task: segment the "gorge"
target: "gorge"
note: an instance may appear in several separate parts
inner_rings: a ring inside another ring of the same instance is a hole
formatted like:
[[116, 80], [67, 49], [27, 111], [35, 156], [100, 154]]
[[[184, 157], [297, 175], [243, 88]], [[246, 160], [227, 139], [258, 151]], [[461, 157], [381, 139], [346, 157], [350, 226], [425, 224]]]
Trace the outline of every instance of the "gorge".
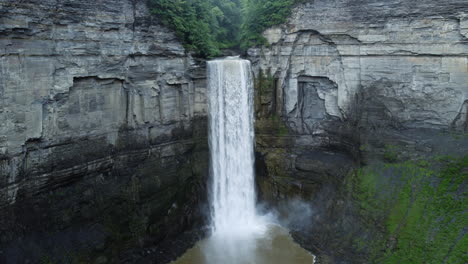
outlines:
[[[252, 78], [253, 130], [240, 129], [255, 142], [234, 144], [236, 155], [252, 155], [251, 164], [237, 163], [244, 176], [255, 175], [256, 194], [248, 190], [249, 202], [238, 218], [242, 219], [258, 199], [260, 216], [268, 211], [291, 232], [278, 231], [286, 246], [296, 243], [316, 256], [316, 263], [465, 263], [467, 247], [466, 225], [468, 162], [468, 6], [465, 0], [421, 1], [395, 0], [321, 0], [287, 1], [271, 0], [271, 6], [292, 6], [287, 18], [268, 17], [282, 12], [251, 13], [257, 21], [274, 20], [280, 24], [251, 24], [261, 28], [264, 43], [245, 41], [250, 45], [241, 58], [251, 62], [252, 70], [242, 69]], [[208, 67], [219, 68], [220, 59], [211, 62], [190, 50], [195, 46], [183, 42], [178, 31], [170, 27], [146, 0], [0, 0], [0, 263], [170, 263], [208, 236], [212, 214], [237, 214], [233, 211], [212, 210], [210, 167], [219, 156], [208, 145], [214, 132], [209, 130], [210, 100]], [[229, 100], [230, 112], [247, 114], [248, 106], [240, 107], [235, 100]], [[237, 73], [229, 82], [240, 84], [244, 79]], [[227, 136], [236, 131], [232, 128], [219, 134]], [[257, 4], [263, 1], [245, 1]]]

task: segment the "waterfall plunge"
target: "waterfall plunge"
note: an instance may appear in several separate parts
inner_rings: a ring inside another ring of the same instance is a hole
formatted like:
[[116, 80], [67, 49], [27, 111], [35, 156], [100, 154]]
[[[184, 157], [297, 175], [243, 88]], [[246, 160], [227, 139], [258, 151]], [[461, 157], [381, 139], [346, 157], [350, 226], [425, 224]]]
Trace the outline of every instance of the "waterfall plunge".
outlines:
[[253, 90], [250, 61], [234, 58], [229, 58], [208, 62], [209, 112], [210, 131], [209, 136], [211, 158], [211, 178], [212, 230], [214, 236], [230, 237], [248, 235], [252, 233], [261, 232], [264, 228], [256, 214], [255, 204], [254, 161]]
[[295, 264], [313, 264], [313, 256], [296, 244], [286, 229], [272, 223], [271, 219], [258, 215], [255, 206], [254, 158], [253, 149], [254, 136], [253, 119], [253, 89], [250, 62], [236, 58], [229, 58], [222, 60], [216, 60], [208, 62], [209, 111], [209, 136], [211, 159], [211, 219], [212, 235], [201, 241], [172, 264], [282, 264], [286, 263]]

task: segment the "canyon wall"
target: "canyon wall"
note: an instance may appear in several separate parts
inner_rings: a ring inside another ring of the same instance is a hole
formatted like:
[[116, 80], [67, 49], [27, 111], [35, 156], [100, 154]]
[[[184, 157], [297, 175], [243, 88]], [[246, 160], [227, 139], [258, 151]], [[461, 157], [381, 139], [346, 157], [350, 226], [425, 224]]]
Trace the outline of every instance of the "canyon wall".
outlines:
[[344, 119], [350, 117], [355, 95], [361, 92], [372, 93], [373, 99], [379, 100], [379, 104], [387, 118], [404, 127], [425, 127], [446, 128], [451, 126], [461, 130], [466, 130], [466, 106], [468, 98], [468, 64], [467, 60], [468, 50], [468, 8], [465, 1], [424, 1], [414, 2], [397, 0], [384, 2], [374, 1], [315, 1], [300, 6], [292, 11], [293, 15], [285, 25], [267, 30], [264, 34], [271, 46], [263, 49], [250, 49], [251, 58], [258, 61], [257, 67], [271, 72], [278, 81], [277, 99], [280, 103], [277, 111], [287, 117], [290, 127], [299, 133], [311, 133], [316, 120], [323, 119], [324, 115]]
[[[189, 56], [171, 31], [159, 25], [157, 17], [151, 16], [145, 0], [63, 0], [0, 0], [0, 209], [0, 263], [139, 263], [168, 262], [186, 247], [171, 238], [200, 223], [208, 172], [208, 149], [206, 135], [206, 83], [204, 65]], [[381, 254], [380, 242], [390, 254], [402, 248], [417, 248], [431, 256], [426, 248], [402, 244], [406, 224], [423, 186], [420, 182], [410, 182], [411, 193], [399, 193], [408, 187], [402, 165], [409, 167], [411, 178], [434, 174], [432, 166], [446, 166], [447, 154], [455, 159], [468, 153], [468, 9], [465, 0], [439, 1], [376, 0], [311, 0], [296, 7], [286, 24], [267, 30], [264, 34], [270, 46], [249, 49], [248, 57], [253, 63], [256, 80], [256, 165], [261, 199], [285, 214], [295, 239], [318, 256], [321, 263], [372, 263], [372, 254]], [[467, 232], [463, 231], [439, 246], [439, 252], [448, 252], [441, 263], [456, 263], [458, 245]], [[396, 207], [407, 214], [393, 219], [397, 233], [387, 231], [386, 222], [389, 217], [382, 210], [393, 213]], [[449, 161], [456, 173], [468, 173], [465, 165]], [[363, 168], [378, 170], [362, 184]], [[461, 201], [466, 198], [461, 187], [455, 197]], [[456, 215], [446, 226], [464, 221]], [[376, 183], [378, 188], [370, 192], [367, 187]], [[284, 202], [293, 198], [303, 202]], [[413, 201], [400, 200], [411, 196]], [[445, 220], [436, 214], [433, 218]]]
[[173, 33], [159, 24], [156, 17], [151, 16], [145, 0], [66, 1], [0, 0], [0, 209], [0, 263], [56, 263], [71, 263], [71, 259], [92, 263], [95, 258], [102, 262], [119, 263], [124, 262], [126, 250], [135, 245], [154, 243], [192, 226], [197, 220], [195, 211], [203, 196], [207, 174], [208, 152], [206, 137], [206, 91], [205, 70], [188, 55]]
[[[264, 35], [270, 46], [249, 49], [248, 55], [254, 64], [256, 83], [257, 172], [261, 198], [278, 209], [290, 210], [291, 205], [283, 202], [293, 197], [305, 201], [313, 213], [310, 219], [302, 219], [292, 226], [297, 240], [319, 256], [321, 263], [388, 263], [383, 260], [375, 262], [371, 257], [375, 244], [385, 241], [387, 252], [397, 252], [398, 248], [409, 247], [397, 242], [401, 237], [393, 232], [387, 240], [386, 222], [390, 217], [376, 209], [372, 218], [364, 214], [360, 202], [366, 203], [387, 191], [388, 206], [380, 205], [380, 210], [388, 210], [391, 215], [396, 197], [405, 196], [394, 189], [403, 188], [406, 178], [396, 169], [374, 173], [367, 181], [382, 188], [363, 202], [354, 196], [365, 197], [353, 187], [360, 178], [359, 169], [371, 167], [379, 170], [407, 162], [445, 166], [436, 161], [440, 157], [449, 155], [455, 159], [468, 153], [468, 29], [468, 6], [465, 1], [420, 1], [314, 0], [296, 6], [286, 24], [265, 30]], [[452, 238], [441, 247], [441, 252], [447, 248], [455, 248], [460, 239]], [[397, 225], [403, 230], [408, 220], [402, 216]], [[461, 164], [457, 175], [467, 175]], [[455, 255], [449, 251], [444, 261]], [[456, 238], [461, 231], [453, 227]], [[413, 205], [410, 201], [407, 209], [409, 213]], [[415, 264], [426, 261], [414, 259]]]

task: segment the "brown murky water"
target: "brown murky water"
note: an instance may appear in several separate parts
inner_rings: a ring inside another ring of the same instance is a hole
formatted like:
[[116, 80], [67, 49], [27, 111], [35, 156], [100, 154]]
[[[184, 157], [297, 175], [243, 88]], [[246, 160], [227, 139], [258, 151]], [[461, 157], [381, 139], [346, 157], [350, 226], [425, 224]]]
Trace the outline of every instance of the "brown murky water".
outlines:
[[182, 256], [171, 264], [314, 264], [314, 256], [294, 242], [287, 230], [277, 225], [270, 225], [265, 233], [256, 237], [243, 237], [241, 236], [227, 240], [220, 237], [212, 237], [199, 242]]

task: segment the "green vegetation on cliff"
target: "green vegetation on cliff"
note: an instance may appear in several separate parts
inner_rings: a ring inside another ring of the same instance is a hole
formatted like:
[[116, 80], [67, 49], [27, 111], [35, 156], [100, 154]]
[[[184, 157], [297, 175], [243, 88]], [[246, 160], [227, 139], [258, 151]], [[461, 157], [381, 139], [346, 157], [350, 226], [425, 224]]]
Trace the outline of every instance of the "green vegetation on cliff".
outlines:
[[371, 245], [362, 241], [356, 241], [357, 246], [364, 249], [367, 245], [372, 257], [372, 263], [390, 264], [395, 263], [468, 263], [466, 252], [468, 248], [468, 239], [465, 228], [468, 218], [468, 204], [466, 188], [468, 181], [468, 155], [462, 158], [442, 157], [416, 162], [410, 162], [387, 164], [383, 169], [365, 168], [357, 172], [352, 185], [352, 190], [361, 210], [361, 214], [383, 233], [381, 241], [372, 241]]
[[241, 46], [243, 50], [253, 46], [263, 45], [267, 44], [265, 39], [262, 35], [263, 31], [273, 26], [285, 23], [294, 5], [306, 1], [304, 0], [243, 0], [243, 22], [241, 30]]
[[266, 28], [279, 24], [284, 23], [290, 14], [291, 8], [296, 4], [305, 0], [149, 0], [151, 12], [157, 16], [163, 24], [175, 30], [177, 36], [184, 43], [185, 48], [193, 52], [198, 56], [208, 58], [218, 56], [222, 53], [219, 50], [229, 48], [237, 49], [239, 48], [246, 49], [252, 46], [266, 44], [265, 40], [261, 34]]
[[241, 7], [240, 0], [150, 0], [151, 11], [160, 18], [163, 24], [175, 30], [176, 34], [185, 45], [185, 48], [194, 52], [197, 56], [206, 57], [211, 57], [220, 55], [220, 49], [225, 48], [230, 48], [236, 46], [239, 40], [238, 34], [241, 22], [240, 19]]

